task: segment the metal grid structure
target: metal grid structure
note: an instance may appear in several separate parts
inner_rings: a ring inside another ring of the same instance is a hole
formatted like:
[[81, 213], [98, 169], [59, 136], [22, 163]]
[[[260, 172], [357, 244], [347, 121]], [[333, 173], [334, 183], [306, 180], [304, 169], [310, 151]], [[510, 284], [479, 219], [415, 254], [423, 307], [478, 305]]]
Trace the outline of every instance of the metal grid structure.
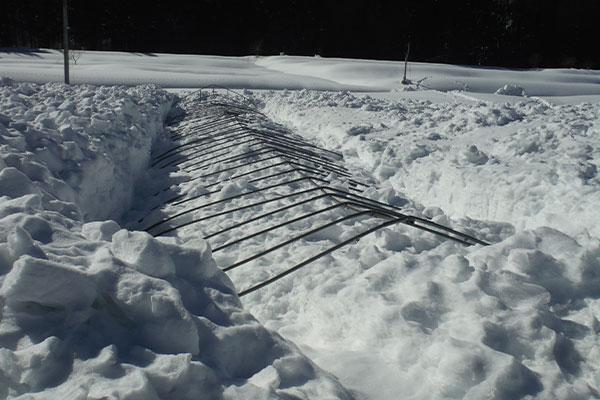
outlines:
[[[186, 229], [200, 230], [211, 245], [214, 256], [223, 271], [229, 272], [255, 262], [254, 268], [264, 268], [268, 271], [262, 280], [242, 283], [247, 286], [238, 293], [243, 296], [270, 284], [328, 254], [382, 228], [396, 224], [405, 224], [466, 245], [488, 244], [471, 236], [418, 217], [406, 215], [396, 207], [360, 195], [368, 185], [355, 179], [344, 165], [342, 155], [316, 146], [270, 120], [237, 93], [227, 96], [215, 94], [213, 89], [200, 91], [185, 98], [179, 105], [185, 112], [168, 122], [172, 133], [173, 147], [154, 158], [152, 166], [159, 169], [173, 169], [187, 172], [191, 178], [184, 185], [201, 187], [200, 191], [184, 191], [160, 201], [140, 223], [146, 223], [145, 230], [154, 236], [171, 235]], [[284, 266], [285, 255], [276, 257], [277, 250], [310, 243], [319, 243], [311, 246], [311, 253], [302, 262]], [[174, 187], [167, 187], [154, 196], [176, 192]], [[233, 181], [243, 183], [230, 191]], [[149, 223], [157, 212], [161, 217]], [[322, 235], [329, 230], [336, 234]]]

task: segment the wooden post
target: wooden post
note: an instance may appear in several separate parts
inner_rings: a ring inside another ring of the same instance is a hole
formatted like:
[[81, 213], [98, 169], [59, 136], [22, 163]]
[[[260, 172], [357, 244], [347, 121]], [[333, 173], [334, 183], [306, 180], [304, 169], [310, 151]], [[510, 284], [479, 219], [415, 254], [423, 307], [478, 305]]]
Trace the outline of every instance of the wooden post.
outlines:
[[64, 58], [64, 75], [65, 83], [68, 84], [70, 83], [69, 76], [69, 53], [68, 55], [69, 50], [68, 41], [69, 43], [68, 34], [68, 13], [67, 0], [63, 0], [63, 36]]
[[403, 80], [402, 79], [402, 84], [406, 84], [405, 85], [410, 83], [410, 81], [408, 81], [406, 77], [407, 71], [407, 66], [410, 49], [410, 43], [409, 41], [405, 59], [405, 64]]

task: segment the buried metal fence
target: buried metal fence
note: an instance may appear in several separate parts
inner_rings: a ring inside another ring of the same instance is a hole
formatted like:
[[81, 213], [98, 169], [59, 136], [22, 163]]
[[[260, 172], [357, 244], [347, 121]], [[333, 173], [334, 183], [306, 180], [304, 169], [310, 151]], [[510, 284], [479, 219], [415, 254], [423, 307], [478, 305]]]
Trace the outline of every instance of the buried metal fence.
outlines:
[[[369, 185], [355, 178], [344, 165], [342, 154], [318, 147], [270, 120], [240, 94], [225, 96], [202, 90], [179, 102], [183, 113], [169, 121], [172, 132], [173, 147], [154, 157], [153, 168], [186, 171], [189, 179], [154, 193], [158, 203], [139, 222], [145, 224], [145, 230], [155, 236], [174, 234], [185, 229], [199, 230], [210, 243], [216, 258], [225, 253], [218, 263], [223, 271], [228, 272], [265, 257], [278, 250], [311, 238], [336, 227], [349, 226], [346, 233], [323, 239], [326, 243], [296, 265], [270, 269], [269, 276], [257, 282], [250, 282], [238, 295], [243, 296], [272, 283], [318, 259], [375, 231], [396, 224], [404, 224], [467, 245], [488, 244], [478, 239], [423, 218], [404, 214], [400, 208], [361, 195]], [[230, 251], [245, 244], [250, 247], [245, 251]], [[243, 182], [232, 189], [233, 182]], [[284, 238], [282, 228], [288, 228]]]

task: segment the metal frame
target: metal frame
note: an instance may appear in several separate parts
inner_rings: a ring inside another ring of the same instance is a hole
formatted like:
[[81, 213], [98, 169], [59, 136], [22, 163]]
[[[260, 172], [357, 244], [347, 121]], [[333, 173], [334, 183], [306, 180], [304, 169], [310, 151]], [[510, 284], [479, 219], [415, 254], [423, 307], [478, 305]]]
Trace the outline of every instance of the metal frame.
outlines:
[[[253, 232], [221, 244], [213, 249], [215, 253], [248, 240], [299, 221], [340, 209], [349, 210], [349, 214], [329, 221], [293, 236], [257, 253], [222, 268], [226, 272], [232, 270], [315, 233], [349, 220], [367, 216], [384, 221], [322, 251], [264, 281], [241, 291], [239, 295], [244, 296], [272, 283], [332, 252], [382, 228], [401, 223], [467, 245], [488, 245], [484, 241], [426, 219], [403, 214], [400, 208], [362, 196], [359, 187], [369, 187], [365, 183], [352, 179], [352, 174], [340, 161], [344, 158], [340, 153], [320, 148], [283, 127], [274, 125], [263, 113], [232, 99], [214, 95], [214, 87], [208, 87], [213, 89], [213, 95], [204, 95], [205, 87], [183, 99], [189, 114], [200, 116], [189, 119], [190, 129], [171, 135], [177, 144], [154, 158], [152, 166], [158, 168], [178, 168], [192, 174], [191, 178], [185, 182], [204, 180], [221, 173], [237, 170], [228, 180], [262, 174], [248, 181], [254, 183], [299, 174], [299, 177], [283, 179], [267, 185], [220, 199], [209, 199], [221, 190], [209, 190], [205, 193], [193, 196], [183, 193], [168, 199], [155, 206], [140, 222], [149, 216], [152, 211], [167, 205], [180, 208], [190, 203], [187, 209], [170, 211], [167, 216], [145, 228], [155, 236], [170, 234], [184, 227], [205, 222], [214, 218], [280, 201], [291, 202], [206, 234], [204, 238], [208, 240], [248, 224], [267, 220], [271, 215], [282, 214], [296, 207], [310, 205], [321, 199], [330, 199], [334, 203], [259, 229]], [[206, 214], [188, 221], [173, 225], [169, 222], [188, 214], [252, 195], [271, 192], [280, 188], [289, 188], [292, 192], [269, 197], [248, 204]], [[348, 190], [329, 186], [328, 174], [334, 174], [347, 185]], [[221, 179], [205, 184], [207, 189], [227, 182]], [[179, 126], [186, 120], [184, 115], [174, 119]], [[311, 186], [300, 191], [294, 186], [301, 183]], [[222, 167], [215, 171], [202, 173], [216, 164]], [[196, 205], [189, 202], [208, 198], [204, 204]], [[172, 185], [154, 194], [156, 196], [171, 189]], [[249, 151], [235, 151], [243, 144]], [[248, 101], [245, 96], [232, 92]], [[267, 165], [254, 166], [263, 163]]]

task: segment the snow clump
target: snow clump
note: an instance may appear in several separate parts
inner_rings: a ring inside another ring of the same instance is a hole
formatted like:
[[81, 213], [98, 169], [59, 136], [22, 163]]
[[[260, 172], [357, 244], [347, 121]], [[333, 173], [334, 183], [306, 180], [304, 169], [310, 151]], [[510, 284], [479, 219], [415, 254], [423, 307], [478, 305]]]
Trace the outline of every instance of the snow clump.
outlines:
[[3, 79], [0, 89], [0, 398], [57, 399], [176, 399], [317, 398], [317, 394], [342, 399], [352, 398], [336, 379], [321, 370], [284, 339], [260, 325], [252, 315], [244, 311], [231, 281], [217, 267], [205, 240], [156, 239], [144, 232], [127, 231], [114, 221], [131, 205], [135, 184], [147, 168], [151, 147], [164, 133], [163, 122], [174, 98], [155, 86], [111, 87], [19, 84]]

